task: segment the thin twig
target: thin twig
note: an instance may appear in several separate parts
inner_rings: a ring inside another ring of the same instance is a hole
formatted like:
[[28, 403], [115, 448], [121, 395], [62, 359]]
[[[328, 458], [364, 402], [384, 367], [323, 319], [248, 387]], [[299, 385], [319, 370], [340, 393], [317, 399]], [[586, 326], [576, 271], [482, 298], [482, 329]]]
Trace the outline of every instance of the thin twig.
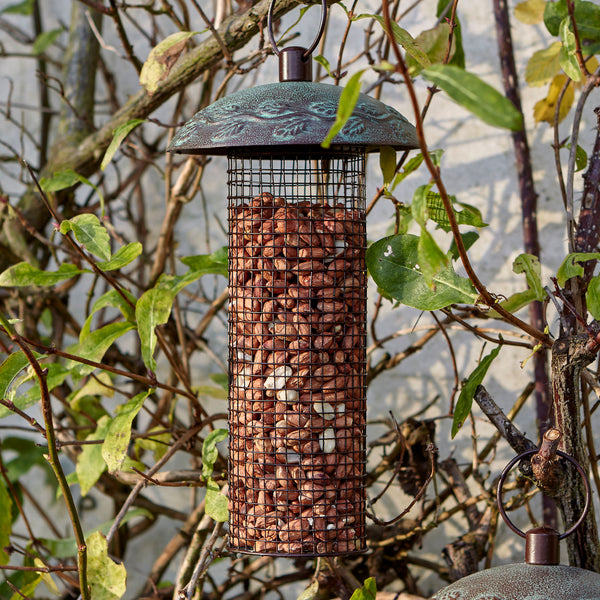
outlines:
[[48, 460], [54, 472], [65, 501], [78, 547], [78, 570], [80, 582], [80, 592], [83, 600], [91, 600], [90, 591], [87, 584], [87, 549], [84, 534], [74, 500], [63, 470], [57, 450], [50, 396], [44, 371], [28, 346], [23, 340], [11, 327], [4, 317], [0, 316], [0, 323], [8, 334], [13, 342], [18, 345], [27, 358], [34, 371], [40, 387], [42, 410], [44, 418], [48, 448]]

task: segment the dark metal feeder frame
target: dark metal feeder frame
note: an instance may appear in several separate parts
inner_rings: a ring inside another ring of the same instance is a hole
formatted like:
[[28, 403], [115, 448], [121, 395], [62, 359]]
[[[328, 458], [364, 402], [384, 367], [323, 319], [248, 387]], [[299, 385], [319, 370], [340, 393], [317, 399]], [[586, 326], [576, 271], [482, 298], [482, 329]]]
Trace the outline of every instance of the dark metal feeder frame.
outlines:
[[[324, 556], [365, 551], [366, 373], [366, 283], [365, 154], [387, 145], [399, 150], [419, 147], [414, 129], [399, 112], [361, 93], [352, 116], [327, 149], [320, 146], [334, 122], [342, 88], [310, 82], [311, 53], [321, 35], [320, 31], [311, 49], [291, 47], [280, 51], [271, 39], [280, 60], [280, 83], [260, 86], [229, 95], [197, 113], [175, 136], [168, 151], [184, 154], [220, 154], [228, 156], [229, 290], [229, 492], [230, 502], [229, 549], [236, 552], [294, 556]], [[325, 23], [327, 3], [323, 0], [321, 32]], [[269, 13], [269, 32], [272, 39], [272, 2]]]

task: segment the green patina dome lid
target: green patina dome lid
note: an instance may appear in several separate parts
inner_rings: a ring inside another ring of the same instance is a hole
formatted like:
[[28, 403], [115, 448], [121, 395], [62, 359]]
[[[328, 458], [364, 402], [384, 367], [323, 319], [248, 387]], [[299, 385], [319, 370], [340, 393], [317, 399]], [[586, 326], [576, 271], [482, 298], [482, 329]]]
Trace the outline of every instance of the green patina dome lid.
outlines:
[[461, 579], [449, 585], [433, 596], [432, 600], [600, 600], [600, 575], [585, 569], [563, 565], [538, 565], [520, 563], [500, 566], [478, 572]]
[[328, 151], [320, 147], [335, 120], [342, 88], [337, 86], [306, 81], [285, 81], [250, 88], [228, 95], [195, 114], [176, 134], [168, 147], [168, 151], [183, 154], [225, 155], [237, 150], [245, 149], [272, 154], [278, 149], [288, 152], [300, 151], [324, 153], [338, 151], [349, 146], [362, 147], [369, 151], [376, 151], [385, 145], [400, 150], [419, 147], [415, 128], [398, 111], [375, 99], [361, 93], [352, 114], [341, 131], [334, 138]]

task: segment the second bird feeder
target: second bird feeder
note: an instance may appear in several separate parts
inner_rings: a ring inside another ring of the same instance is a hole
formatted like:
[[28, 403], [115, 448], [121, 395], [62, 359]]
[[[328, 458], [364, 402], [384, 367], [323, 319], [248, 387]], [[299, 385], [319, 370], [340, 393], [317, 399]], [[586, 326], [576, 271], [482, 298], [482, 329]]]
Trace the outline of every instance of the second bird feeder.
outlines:
[[311, 49], [292, 47], [279, 50], [273, 39], [271, 21], [273, 2], [269, 12], [269, 31], [274, 49], [280, 59], [280, 82], [248, 89], [225, 97], [196, 114], [175, 136], [168, 150], [181, 154], [227, 154], [229, 249], [229, 487], [230, 503], [229, 548], [236, 552], [297, 556], [338, 555], [365, 550], [366, 377], [365, 154], [385, 146], [402, 149], [418, 147], [414, 128], [397, 111], [361, 93], [351, 117], [326, 150], [321, 146], [336, 118], [342, 88], [311, 82], [311, 54], [323, 32], [328, 4], [323, 0], [321, 29]]

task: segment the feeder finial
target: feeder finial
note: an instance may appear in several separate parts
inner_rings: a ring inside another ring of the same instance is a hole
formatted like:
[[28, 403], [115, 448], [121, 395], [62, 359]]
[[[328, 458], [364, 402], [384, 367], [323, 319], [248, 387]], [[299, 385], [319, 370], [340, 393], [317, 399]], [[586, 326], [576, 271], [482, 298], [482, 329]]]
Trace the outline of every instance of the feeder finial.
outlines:
[[275, 0], [271, 0], [268, 13], [267, 27], [270, 41], [275, 53], [279, 58], [279, 81], [282, 82], [312, 81], [312, 63], [311, 56], [321, 39], [326, 24], [328, 11], [327, 0], [322, 0], [322, 9], [320, 26], [314, 41], [311, 46], [307, 49], [303, 47], [295, 46], [288, 47], [281, 50], [278, 48], [273, 31], [273, 12]]

